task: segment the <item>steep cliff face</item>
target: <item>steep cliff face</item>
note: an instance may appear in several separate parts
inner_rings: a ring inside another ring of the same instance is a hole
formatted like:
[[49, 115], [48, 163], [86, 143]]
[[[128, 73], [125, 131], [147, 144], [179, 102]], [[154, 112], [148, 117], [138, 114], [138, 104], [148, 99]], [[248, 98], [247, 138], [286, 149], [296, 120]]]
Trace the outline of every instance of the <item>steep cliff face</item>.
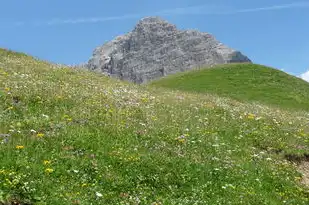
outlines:
[[197, 67], [236, 62], [251, 62], [249, 58], [244, 55], [240, 52], [226, 46], [215, 39], [212, 35], [193, 30], [178, 30], [175, 25], [171, 24], [164, 20], [158, 17], [148, 17], [139, 21], [132, 32], [119, 37], [95, 49], [92, 56], [87, 65], [88, 69], [99, 72], [105, 73], [113, 77], [137, 83], [143, 83], [167, 75], [183, 71], [192, 69]]

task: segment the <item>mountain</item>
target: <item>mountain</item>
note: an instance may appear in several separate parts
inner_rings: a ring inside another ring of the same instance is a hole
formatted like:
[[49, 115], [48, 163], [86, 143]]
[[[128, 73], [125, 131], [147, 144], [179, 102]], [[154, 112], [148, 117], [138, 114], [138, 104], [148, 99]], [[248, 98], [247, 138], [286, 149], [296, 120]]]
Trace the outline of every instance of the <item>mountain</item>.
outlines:
[[118, 37], [102, 46], [97, 47], [94, 51], [92, 56], [88, 63], [88, 69], [105, 73], [109, 75], [120, 79], [137, 83], [142, 83], [168, 75], [202, 66], [211, 66], [216, 64], [220, 64], [240, 62], [251, 62], [249, 58], [244, 55], [240, 52], [228, 47], [217, 40], [210, 33], [204, 33], [194, 30], [178, 30], [175, 25], [169, 23], [159, 17], [148, 17], [139, 21], [132, 32]]
[[277, 69], [255, 64], [230, 64], [228, 65], [218, 65], [210, 69], [203, 69], [185, 72], [180, 73], [162, 78], [151, 82], [152, 86], [168, 88], [185, 91], [201, 93], [210, 93], [225, 97], [236, 99], [234, 100], [257, 102], [283, 108], [306, 110], [309, 111], [309, 84], [299, 78], [290, 75]]

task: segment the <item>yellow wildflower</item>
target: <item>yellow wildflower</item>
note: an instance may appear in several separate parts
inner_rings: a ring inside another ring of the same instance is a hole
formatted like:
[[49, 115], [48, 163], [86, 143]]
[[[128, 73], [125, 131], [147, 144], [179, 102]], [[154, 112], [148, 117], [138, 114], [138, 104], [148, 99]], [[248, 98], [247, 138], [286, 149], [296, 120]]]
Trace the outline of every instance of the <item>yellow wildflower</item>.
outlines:
[[17, 149], [23, 149], [25, 147], [21, 145], [17, 145], [16, 148]]
[[44, 160], [43, 163], [44, 165], [48, 165], [52, 163], [51, 162], [50, 160]]
[[303, 131], [298, 134], [302, 137], [306, 137], [306, 133], [304, 133]]
[[1, 70], [0, 73], [1, 75], [8, 76], [8, 73], [4, 71]]
[[249, 113], [247, 117], [247, 118], [251, 120], [255, 119], [255, 115], [251, 113]]
[[51, 173], [55, 171], [51, 168], [46, 168], [45, 171], [47, 173]]
[[44, 135], [43, 133], [42, 133], [38, 133], [36, 136], [40, 138], [45, 136]]
[[9, 92], [10, 90], [10, 88], [6, 87], [5, 86], [5, 91]]
[[72, 120], [72, 118], [68, 115], [64, 115], [63, 118], [69, 122], [73, 121]]
[[149, 100], [147, 98], [143, 98], [141, 100], [143, 103], [147, 103]]
[[12, 106], [10, 107], [8, 107], [7, 110], [11, 110], [15, 108]]
[[186, 136], [184, 135], [182, 135], [174, 139], [181, 143], [185, 143], [186, 141]]

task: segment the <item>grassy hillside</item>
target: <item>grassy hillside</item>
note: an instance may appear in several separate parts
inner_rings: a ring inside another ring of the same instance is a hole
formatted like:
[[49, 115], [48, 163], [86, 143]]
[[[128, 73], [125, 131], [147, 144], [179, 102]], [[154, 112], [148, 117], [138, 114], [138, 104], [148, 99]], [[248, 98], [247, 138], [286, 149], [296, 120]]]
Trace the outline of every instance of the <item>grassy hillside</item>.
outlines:
[[141, 87], [113, 80], [94, 73], [57, 67], [21, 54], [0, 50], [0, 204], [130, 204], [145, 204], [149, 205], [162, 204], [201, 204], [248, 204], [252, 205], [275, 204], [305, 205], [309, 203], [308, 187], [302, 184], [302, 175], [298, 171], [296, 164], [286, 158], [304, 160], [309, 152], [308, 113], [279, 110], [273, 110], [265, 106], [202, 94], [187, 93], [154, 88]]
[[244, 101], [256, 101], [286, 108], [303, 109], [309, 111], [309, 83], [278, 70], [263, 66], [254, 64], [230, 64], [217, 66], [211, 69], [205, 69], [182, 73], [174, 75], [152, 82], [151, 85], [186, 91], [204, 93], [212, 93], [221, 96], [230, 97], [237, 100]]

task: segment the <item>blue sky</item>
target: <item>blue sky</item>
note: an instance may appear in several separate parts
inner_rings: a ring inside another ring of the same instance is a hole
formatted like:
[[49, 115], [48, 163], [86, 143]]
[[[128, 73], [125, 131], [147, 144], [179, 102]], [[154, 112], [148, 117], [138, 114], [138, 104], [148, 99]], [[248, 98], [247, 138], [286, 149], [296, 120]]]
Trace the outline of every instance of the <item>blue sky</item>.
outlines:
[[272, 66], [298, 76], [302, 74], [309, 79], [309, 72], [304, 74], [309, 68], [309, 1], [285, 0], [261, 0], [257, 1], [237, 0], [160, 0], [153, 1], [147, 0], [123, 0], [113, 1], [91, 0], [54, 0], [50, 1], [34, 0], [21, 1], [17, 0], [1, 1], [0, 24], [0, 47], [21, 51], [48, 61], [67, 64], [75, 64], [88, 61], [94, 48], [115, 37], [131, 30], [140, 18], [147, 16], [160, 16], [176, 25], [181, 29], [196, 29], [213, 34], [218, 40], [233, 48], [241, 51], [255, 62], [261, 64]]

